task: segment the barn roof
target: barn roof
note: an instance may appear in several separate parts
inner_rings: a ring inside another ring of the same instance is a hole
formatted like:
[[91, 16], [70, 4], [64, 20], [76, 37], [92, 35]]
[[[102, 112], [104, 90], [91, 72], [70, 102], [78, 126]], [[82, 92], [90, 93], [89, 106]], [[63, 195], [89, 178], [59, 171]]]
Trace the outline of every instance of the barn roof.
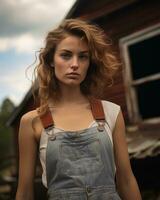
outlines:
[[6, 124], [8, 126], [13, 126], [14, 122], [16, 121], [17, 117], [21, 115], [23, 109], [26, 105], [28, 101], [32, 98], [32, 89], [30, 88], [28, 92], [26, 94], [23, 99], [17, 107], [15, 107], [15, 108], [11, 114]]

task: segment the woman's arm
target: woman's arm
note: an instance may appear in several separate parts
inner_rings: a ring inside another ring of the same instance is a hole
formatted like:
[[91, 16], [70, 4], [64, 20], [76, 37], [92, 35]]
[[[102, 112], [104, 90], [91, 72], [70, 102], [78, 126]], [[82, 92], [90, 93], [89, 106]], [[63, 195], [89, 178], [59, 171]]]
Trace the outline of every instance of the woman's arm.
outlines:
[[33, 200], [34, 198], [34, 184], [35, 168], [36, 164], [37, 144], [32, 126], [32, 120], [33, 116], [32, 116], [31, 112], [30, 112], [26, 114], [21, 118], [19, 132], [19, 173], [18, 186], [16, 196], [16, 200]]
[[121, 110], [120, 113], [118, 115], [115, 127], [113, 134], [114, 152], [115, 156], [116, 170], [116, 181], [117, 187], [120, 197], [124, 200], [141, 200], [141, 197], [138, 185], [132, 171], [129, 159], [128, 151], [126, 142], [125, 137], [125, 125], [123, 117]]

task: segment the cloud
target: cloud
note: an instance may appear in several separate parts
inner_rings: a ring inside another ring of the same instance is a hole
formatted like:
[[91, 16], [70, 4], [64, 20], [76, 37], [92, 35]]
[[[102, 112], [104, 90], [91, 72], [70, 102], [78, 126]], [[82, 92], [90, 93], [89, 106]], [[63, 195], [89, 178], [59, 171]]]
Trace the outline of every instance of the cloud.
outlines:
[[14, 70], [10, 73], [12, 73], [12, 76], [10, 76], [9, 72], [7, 77], [7, 73], [5, 76], [1, 77], [0, 82], [1, 85], [3, 85], [4, 83], [5, 87], [9, 87], [10, 89], [17, 90], [21, 92], [24, 91], [24, 90], [29, 83], [26, 82], [29, 82], [25, 76], [25, 70], [23, 69], [18, 69], [16, 70], [14, 72]]
[[38, 38], [33, 35], [29, 34], [31, 33], [25, 33], [27, 34], [18, 35], [20, 36], [10, 37], [0, 38], [0, 52], [4, 52], [9, 50], [12, 49], [16, 49], [14, 50], [18, 53], [32, 53], [38, 49], [42, 43], [42, 38]]
[[1, 0], [0, 13], [0, 28], [1, 26], [0, 35], [2, 37], [11, 36], [15, 36], [15, 35], [30, 31], [34, 34], [38, 34], [38, 35], [43, 32], [44, 33], [48, 28], [53, 26], [57, 24], [59, 21], [63, 19], [65, 15], [68, 11], [71, 6], [75, 1], [76, 0], [60, 0], [62, 1], [56, 0], [32, 0], [34, 1], [28, 0]]
[[13, 48], [19, 53], [24, 52], [28, 53], [36, 49], [41, 46], [45, 36], [48, 31], [53, 28], [64, 18], [72, 4], [76, 1], [74, 0], [44, 0], [1, 0], [0, 13], [0, 51], [6, 51]]
[[74, 4], [75, 0], [0, 0], [0, 72], [1, 76], [0, 81], [0, 102], [6, 96], [10, 97], [17, 105], [21, 101], [26, 92], [30, 87], [31, 81], [27, 80], [25, 73], [25, 68], [30, 62], [34, 56], [35, 51], [39, 50], [39, 48], [43, 46], [43, 42], [48, 31], [57, 26], [57, 25], [65, 16], [73, 4]]
[[25, 70], [22, 68], [18, 67], [17, 66], [16, 71], [14, 67], [12, 69], [8, 70], [8, 72], [3, 75], [0, 80], [1, 89], [3, 94], [3, 96], [7, 96], [8, 97], [16, 104], [18, 104], [22, 99], [25, 94], [25, 91], [29, 90], [29, 89], [31, 86], [31, 80], [28, 80], [27, 76], [26, 78]]

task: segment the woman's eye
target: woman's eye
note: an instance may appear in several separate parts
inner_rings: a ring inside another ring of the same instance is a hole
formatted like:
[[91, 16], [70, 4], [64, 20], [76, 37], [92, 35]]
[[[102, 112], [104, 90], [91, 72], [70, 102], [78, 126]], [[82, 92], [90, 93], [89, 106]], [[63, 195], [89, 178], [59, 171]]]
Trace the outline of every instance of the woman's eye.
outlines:
[[88, 59], [90, 57], [87, 55], [80, 55], [79, 58], [82, 59]]
[[72, 56], [69, 54], [61, 54], [61, 57], [65, 59], [68, 59]]

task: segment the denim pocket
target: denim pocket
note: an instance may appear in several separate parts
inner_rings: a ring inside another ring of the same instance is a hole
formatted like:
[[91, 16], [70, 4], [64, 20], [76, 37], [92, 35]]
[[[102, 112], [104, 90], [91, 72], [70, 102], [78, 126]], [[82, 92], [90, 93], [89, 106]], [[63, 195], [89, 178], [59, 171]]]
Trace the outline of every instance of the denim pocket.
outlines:
[[109, 192], [102, 194], [101, 196], [97, 196], [98, 198], [92, 200], [100, 200], [98, 199], [105, 200], [121, 200], [121, 199], [117, 193], [107, 193]]
[[77, 143], [62, 143], [60, 149], [60, 154], [62, 162], [61, 165], [61, 172], [69, 175], [84, 175], [89, 173], [93, 173], [100, 170], [104, 166], [103, 163], [101, 156], [100, 142], [99, 139], [95, 138], [91, 140], [86, 142], [75, 144]]
[[86, 196], [83, 192], [82, 194], [80, 193], [68, 193], [67, 191], [59, 194], [56, 194], [52, 195], [54, 194], [49, 195], [49, 196], [48, 200], [86, 200]]

